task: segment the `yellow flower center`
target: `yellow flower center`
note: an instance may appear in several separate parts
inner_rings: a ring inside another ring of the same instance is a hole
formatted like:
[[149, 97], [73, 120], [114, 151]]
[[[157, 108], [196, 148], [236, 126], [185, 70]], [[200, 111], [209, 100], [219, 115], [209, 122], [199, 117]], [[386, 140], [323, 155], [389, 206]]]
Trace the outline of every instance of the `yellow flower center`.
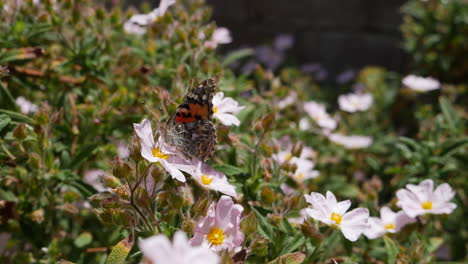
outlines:
[[395, 229], [396, 228], [394, 224], [387, 224], [383, 227], [388, 230], [389, 229]]
[[152, 153], [154, 157], [160, 158], [165, 160], [169, 158], [169, 155], [162, 153], [160, 149], [156, 147], [152, 149]]
[[341, 221], [342, 221], [342, 217], [341, 215], [336, 213], [332, 213], [330, 219], [334, 221], [336, 221], [334, 222], [338, 225], [340, 225]]
[[207, 240], [212, 244], [217, 246], [222, 244], [224, 241], [225, 235], [223, 229], [219, 229], [215, 225], [207, 235]]
[[433, 205], [431, 201], [425, 201], [427, 202], [423, 202], [421, 205], [423, 209], [428, 210], [432, 209]]
[[212, 180], [213, 182], [213, 177], [211, 177], [207, 175], [201, 175], [201, 180], [204, 185], [208, 185], [211, 184]]
[[303, 173], [299, 173], [297, 176], [298, 181], [299, 180], [303, 180], [304, 178], [304, 174]]
[[215, 113], [219, 110], [218, 109], [215, 105], [213, 108], [213, 113]]
[[291, 153], [287, 153], [286, 155], [285, 153], [285, 161], [288, 161], [292, 158], [292, 154]]

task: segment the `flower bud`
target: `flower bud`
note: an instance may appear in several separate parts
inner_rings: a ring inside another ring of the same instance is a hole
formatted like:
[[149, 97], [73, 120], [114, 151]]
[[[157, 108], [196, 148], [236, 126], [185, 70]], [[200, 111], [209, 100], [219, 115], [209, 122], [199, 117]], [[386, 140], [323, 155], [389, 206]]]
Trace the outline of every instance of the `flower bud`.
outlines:
[[118, 157], [114, 163], [113, 170], [113, 175], [119, 179], [124, 179], [130, 177], [132, 174], [132, 169], [128, 163], [122, 162]]
[[42, 166], [42, 162], [41, 158], [39, 154], [35, 152], [31, 152], [29, 156], [29, 164], [30, 164], [36, 169], [40, 169]]
[[195, 229], [195, 224], [193, 220], [189, 219], [185, 219], [182, 224], [182, 230], [187, 233], [193, 233]]
[[13, 134], [13, 136], [17, 139], [21, 141], [22, 140], [26, 138], [27, 134], [26, 126], [25, 123], [21, 123], [14, 129]]
[[137, 135], [133, 134], [131, 138], [131, 141], [129, 146], [129, 150], [130, 154], [129, 155], [132, 160], [137, 161], [142, 160], [143, 158], [141, 155], [141, 146], [139, 137]]
[[259, 255], [257, 256], [262, 256], [266, 255], [268, 248], [268, 240], [267, 240], [263, 238], [258, 238], [251, 244], [250, 249], [252, 250], [252, 254]]
[[264, 186], [261, 191], [261, 201], [266, 204], [272, 204], [275, 200], [275, 195], [273, 191], [270, 187], [266, 186]]
[[41, 223], [44, 221], [44, 210], [41, 208], [36, 210], [31, 213], [31, 219], [35, 222], [40, 224]]
[[299, 141], [295, 143], [292, 149], [292, 155], [296, 157], [300, 157], [300, 156], [302, 152], [303, 146], [304, 145], [303, 142]]
[[202, 215], [206, 215], [207, 210], [208, 210], [209, 205], [209, 201], [207, 199], [203, 198], [199, 198], [195, 204], [193, 205], [192, 210], [197, 213]]
[[240, 225], [241, 229], [246, 236], [247, 236], [250, 234], [256, 233], [257, 231], [258, 220], [257, 219], [254, 212], [252, 211], [251, 211], [246, 218], [242, 221]]
[[315, 228], [315, 226], [306, 221], [299, 227], [301, 227], [301, 231], [302, 231], [304, 235], [312, 239], [314, 245], [321, 241], [323, 238], [322, 234], [320, 234], [319, 230]]
[[119, 179], [111, 175], [110, 175], [102, 174], [104, 175], [100, 175], [100, 180], [104, 187], [115, 188], [122, 184], [121, 183]]

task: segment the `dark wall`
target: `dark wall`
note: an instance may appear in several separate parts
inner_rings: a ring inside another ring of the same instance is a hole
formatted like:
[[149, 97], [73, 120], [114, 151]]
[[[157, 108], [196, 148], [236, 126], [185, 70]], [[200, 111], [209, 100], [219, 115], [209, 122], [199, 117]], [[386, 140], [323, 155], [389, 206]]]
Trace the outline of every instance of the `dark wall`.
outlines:
[[401, 39], [399, 29], [401, 18], [398, 11], [404, 0], [240, 0], [206, 0], [213, 8], [213, 17], [219, 26], [225, 26], [231, 30], [234, 41], [229, 47], [236, 47], [246, 44], [253, 46], [270, 41], [277, 35], [283, 33], [292, 33], [295, 38], [294, 48], [290, 51], [299, 63], [317, 62], [323, 65], [332, 75], [348, 69], [354, 69], [371, 64], [384, 66], [393, 70], [402, 70], [404, 55], [400, 47]]

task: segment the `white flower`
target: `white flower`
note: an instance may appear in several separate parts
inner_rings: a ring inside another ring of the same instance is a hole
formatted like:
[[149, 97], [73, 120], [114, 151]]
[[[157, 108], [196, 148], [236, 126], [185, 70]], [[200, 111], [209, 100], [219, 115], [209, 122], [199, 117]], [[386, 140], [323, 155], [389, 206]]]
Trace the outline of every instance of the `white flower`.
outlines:
[[83, 181], [88, 184], [92, 186], [96, 191], [101, 192], [110, 191], [111, 189], [112, 188], [105, 187], [102, 182], [101, 179], [102, 176], [110, 176], [109, 174], [102, 170], [98, 169], [91, 169], [86, 172]]
[[204, 43], [205, 47], [209, 48], [214, 49], [220, 44], [227, 44], [232, 42], [232, 38], [228, 29], [223, 27], [218, 27], [220, 28], [216, 28], [212, 35], [211, 39], [207, 41]]
[[361, 111], [365, 111], [369, 109], [373, 103], [373, 98], [371, 94], [365, 93], [367, 94], [351, 94], [343, 95], [339, 96], [338, 101], [341, 110], [352, 113], [354, 112]]
[[296, 92], [293, 91], [289, 93], [288, 96], [278, 102], [277, 105], [279, 109], [283, 109], [290, 105], [291, 105], [297, 102], [297, 98], [298, 96]]
[[344, 146], [345, 148], [352, 149], [366, 148], [371, 145], [373, 141], [372, 137], [355, 135], [347, 136], [340, 134], [336, 133], [332, 133], [328, 135], [329, 140], [337, 144]]
[[337, 124], [336, 120], [334, 119], [327, 113], [324, 105], [312, 101], [304, 103], [304, 109], [307, 113], [317, 124], [319, 126], [325, 129], [329, 130], [333, 130], [336, 128]]
[[425, 214], [449, 214], [457, 207], [455, 203], [448, 202], [454, 197], [455, 193], [453, 189], [446, 183], [440, 184], [434, 191], [434, 184], [431, 179], [427, 179], [418, 184], [420, 185], [407, 184], [405, 189], [401, 189], [397, 191], [396, 195], [398, 199], [397, 205], [402, 208], [405, 213], [410, 217], [414, 217]]
[[309, 122], [308, 118], [301, 118], [299, 122], [299, 128], [301, 131], [305, 131], [310, 129], [311, 127], [310, 120]]
[[306, 201], [311, 204], [314, 208], [307, 208], [306, 213], [311, 217], [326, 224], [339, 228], [347, 240], [356, 241], [361, 234], [368, 228], [368, 224], [369, 212], [367, 208], [357, 208], [347, 212], [346, 211], [350, 208], [351, 204], [350, 200], [348, 200], [337, 202], [336, 198], [333, 193], [327, 190], [326, 197], [319, 193], [313, 192], [309, 195], [305, 195]]
[[415, 222], [415, 219], [410, 217], [406, 215], [404, 211], [400, 211], [396, 213], [392, 211], [389, 207], [382, 207], [380, 211], [380, 218], [376, 217], [369, 217], [369, 228], [363, 233], [370, 239], [375, 239], [383, 235], [388, 232], [391, 233], [397, 233], [407, 224]]
[[217, 204], [212, 203], [208, 211], [206, 216], [201, 218], [197, 223], [195, 229], [195, 234], [190, 243], [195, 246], [202, 245], [209, 247], [215, 251], [229, 250], [227, 251], [235, 250], [240, 247], [244, 239], [244, 236], [240, 229], [240, 217], [243, 210], [242, 206], [233, 202], [231, 197], [222, 195]]
[[151, 162], [159, 162], [163, 166], [166, 171], [170, 173], [172, 177], [182, 182], [186, 180], [181, 170], [188, 172], [193, 172], [195, 168], [192, 163], [183, 159], [181, 154], [177, 152], [175, 148], [165, 143], [162, 137], [159, 137], [157, 144], [155, 142], [150, 122], [146, 119], [139, 124], [134, 124], [134, 129], [141, 141], [141, 155], [147, 160]]
[[319, 171], [312, 169], [315, 167], [315, 163], [313, 161], [302, 158], [294, 157], [292, 157], [290, 161], [291, 164], [294, 164], [298, 167], [292, 175], [293, 180], [294, 180], [299, 183], [301, 183], [306, 180], [316, 178], [320, 175]]
[[213, 112], [214, 112], [213, 116], [219, 120], [223, 125], [228, 126], [233, 125], [240, 126], [240, 120], [234, 115], [246, 107], [244, 106], [239, 106], [238, 102], [236, 102], [233, 98], [229, 97], [224, 97], [224, 92], [219, 92], [214, 95], [212, 102], [213, 104]]
[[124, 23], [124, 31], [128, 33], [138, 35], [142, 35], [146, 33], [147, 27], [153, 23], [157, 18], [163, 16], [167, 10], [169, 6], [175, 4], [175, 0], [161, 0], [159, 7], [155, 9], [151, 12], [147, 14], [137, 14], [132, 16], [129, 20]]
[[23, 96], [19, 96], [15, 101], [18, 106], [19, 106], [21, 113], [26, 114], [32, 113], [36, 113], [38, 110], [38, 106], [29, 101], [24, 97]]
[[154, 264], [163, 264], [167, 263], [176, 264], [216, 264], [220, 262], [219, 256], [217, 255], [207, 248], [201, 247], [195, 247], [190, 244], [184, 232], [178, 230], [174, 235], [172, 244], [167, 237], [161, 234], [150, 237], [139, 241], [139, 247], [145, 258], [149, 260]]
[[170, 6], [176, 3], [176, 1], [174, 0], [161, 0], [160, 3], [159, 7], [154, 9], [151, 13], [155, 18], [162, 17]]
[[440, 88], [440, 82], [433, 78], [429, 77], [425, 78], [420, 76], [411, 75], [407, 75], [402, 81], [403, 84], [407, 87], [415, 91], [421, 92], [425, 92], [438, 89]]
[[229, 183], [226, 176], [222, 173], [215, 170], [211, 167], [203, 162], [199, 160], [195, 163], [197, 163], [196, 170], [191, 174], [199, 184], [205, 188], [221, 192], [228, 195], [232, 196], [236, 196], [235, 187]]

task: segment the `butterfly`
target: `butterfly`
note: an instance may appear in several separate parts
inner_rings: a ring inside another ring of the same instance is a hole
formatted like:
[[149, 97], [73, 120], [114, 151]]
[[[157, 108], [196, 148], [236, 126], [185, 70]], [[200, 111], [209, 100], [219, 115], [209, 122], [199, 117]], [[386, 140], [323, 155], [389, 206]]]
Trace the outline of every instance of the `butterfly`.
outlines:
[[216, 131], [211, 121], [213, 110], [212, 98], [216, 89], [216, 84], [214, 79], [208, 79], [201, 82], [187, 93], [184, 97], [183, 103], [178, 106], [177, 110], [167, 122], [163, 135], [166, 142], [170, 145], [175, 146], [177, 150], [181, 152], [186, 156], [191, 158], [194, 157], [199, 159], [205, 161], [211, 157], [215, 149], [216, 143]]

